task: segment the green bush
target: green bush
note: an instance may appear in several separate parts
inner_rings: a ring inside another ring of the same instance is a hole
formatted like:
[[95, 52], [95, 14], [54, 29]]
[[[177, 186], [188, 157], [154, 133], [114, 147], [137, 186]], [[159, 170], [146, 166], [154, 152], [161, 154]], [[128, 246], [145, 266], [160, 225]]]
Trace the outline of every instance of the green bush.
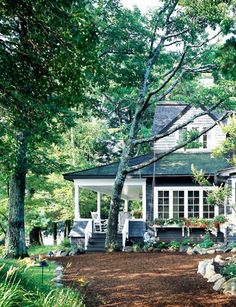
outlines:
[[180, 247], [181, 243], [176, 241], [171, 241], [168, 245], [168, 247], [173, 249], [178, 250]]
[[207, 233], [205, 234], [202, 242], [200, 243], [199, 244], [200, 247], [203, 248], [209, 248], [213, 246], [214, 244], [215, 243], [211, 240], [209, 232], [205, 232]]
[[181, 246], [190, 246], [192, 243], [190, 239], [186, 238], [183, 240], [182, 239]]
[[236, 264], [232, 263], [226, 265], [222, 268], [221, 273], [226, 279], [228, 279], [234, 277], [236, 277]]
[[133, 252], [140, 252], [142, 249], [140, 245], [141, 244], [136, 243], [132, 245], [132, 248]]
[[60, 244], [60, 247], [63, 248], [70, 248], [71, 247], [71, 243], [69, 239], [65, 238]]

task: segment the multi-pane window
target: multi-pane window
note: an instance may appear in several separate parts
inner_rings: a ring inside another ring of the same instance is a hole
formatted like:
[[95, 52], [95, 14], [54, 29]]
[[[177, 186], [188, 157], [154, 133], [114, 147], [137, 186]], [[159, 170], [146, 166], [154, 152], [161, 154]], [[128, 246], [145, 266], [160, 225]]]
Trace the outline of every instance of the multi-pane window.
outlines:
[[168, 219], [169, 217], [169, 191], [158, 191], [158, 218], [163, 219]]
[[210, 219], [214, 218], [214, 206], [208, 204], [207, 201], [207, 196], [208, 192], [207, 191], [203, 191], [203, 218]]
[[184, 216], [184, 191], [173, 191], [173, 218], [183, 218]]
[[203, 142], [202, 145], [203, 143], [203, 148], [207, 148], [208, 146], [208, 137], [206, 133], [204, 134], [203, 135]]
[[188, 191], [188, 217], [199, 217], [199, 203], [200, 205], [199, 198], [199, 191]]

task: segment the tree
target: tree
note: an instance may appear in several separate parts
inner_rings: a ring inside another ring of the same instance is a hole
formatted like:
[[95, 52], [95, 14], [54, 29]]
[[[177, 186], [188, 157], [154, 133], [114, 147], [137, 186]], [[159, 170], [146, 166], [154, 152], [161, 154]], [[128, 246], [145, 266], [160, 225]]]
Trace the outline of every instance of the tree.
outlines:
[[[90, 7], [86, 1], [80, 1], [58, 0], [51, 2], [43, 0], [32, 1], [20, 0], [15, 1], [7, 0], [1, 0], [0, 13], [0, 57], [1, 61], [0, 82], [0, 104], [2, 116], [1, 124], [1, 131], [0, 148], [4, 150], [1, 159], [5, 160], [8, 152], [11, 158], [7, 160], [9, 177], [9, 211], [6, 256], [11, 257], [24, 257], [27, 253], [25, 244], [24, 211], [26, 175], [29, 170], [40, 172], [40, 166], [48, 161], [44, 152], [52, 144], [57, 142], [60, 135], [68, 126], [72, 126], [75, 114], [71, 110], [72, 106], [78, 105], [78, 100], [83, 101], [82, 95], [85, 85], [85, 75], [92, 72], [94, 68], [94, 50], [96, 35], [90, 11]], [[80, 115], [84, 108], [80, 104]]]
[[[156, 103], [170, 97], [173, 90], [202, 73], [210, 72], [217, 67], [211, 52], [211, 41], [221, 33], [226, 33], [232, 25], [232, 19], [227, 15], [230, 8], [224, 1], [198, 1], [197, 5], [193, 6], [192, 1], [162, 1], [162, 6], [155, 11], [151, 16], [142, 17], [137, 9], [132, 13], [117, 7], [117, 16], [111, 16], [112, 23], [103, 41], [105, 49], [101, 56], [106, 58], [100, 68], [108, 71], [106, 87], [104, 89], [106, 99], [113, 102], [114, 106], [126, 104], [126, 112], [130, 117], [128, 135], [124, 141], [119, 166], [115, 180], [110, 208], [106, 241], [107, 247], [117, 245], [117, 226], [118, 214], [121, 202], [121, 194], [126, 176], [133, 171], [145, 167], [180, 148], [197, 139], [199, 135], [176, 146], [167, 152], [141, 164], [134, 166], [129, 166], [129, 160], [134, 156], [137, 146], [151, 143], [170, 134], [179, 129], [185, 127], [188, 123], [179, 126], [174, 129], [170, 129], [167, 133], [155, 136], [145, 137], [139, 132], [146, 114]], [[210, 111], [232, 95], [226, 90], [220, 99], [215, 95], [208, 103]], [[210, 36], [207, 30], [208, 26], [214, 29], [219, 26], [217, 33]], [[109, 35], [114, 30], [116, 34], [115, 38], [109, 40]], [[197, 117], [208, 113], [207, 111], [192, 117], [191, 122]], [[211, 129], [213, 125], [202, 132], [204, 133]], [[124, 25], [120, 31], [119, 23]]]

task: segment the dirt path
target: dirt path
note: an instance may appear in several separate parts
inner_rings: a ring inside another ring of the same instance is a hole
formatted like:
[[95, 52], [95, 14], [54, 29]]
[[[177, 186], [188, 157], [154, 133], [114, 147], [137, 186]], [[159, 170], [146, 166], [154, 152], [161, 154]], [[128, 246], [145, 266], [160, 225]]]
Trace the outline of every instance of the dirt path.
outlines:
[[87, 254], [74, 257], [69, 257], [57, 259], [65, 265], [69, 263], [72, 265], [65, 271], [64, 282], [79, 287], [79, 279], [83, 278], [84, 280], [89, 282], [86, 287], [87, 303], [87, 307], [98, 306], [182, 306], [236, 306], [236, 297], [228, 297], [212, 290], [212, 284], [207, 283], [201, 276], [197, 274], [197, 266], [200, 259], [205, 259], [207, 256], [191, 256], [180, 254], [158, 253], [116, 253], [112, 254], [100, 253], [94, 254]]

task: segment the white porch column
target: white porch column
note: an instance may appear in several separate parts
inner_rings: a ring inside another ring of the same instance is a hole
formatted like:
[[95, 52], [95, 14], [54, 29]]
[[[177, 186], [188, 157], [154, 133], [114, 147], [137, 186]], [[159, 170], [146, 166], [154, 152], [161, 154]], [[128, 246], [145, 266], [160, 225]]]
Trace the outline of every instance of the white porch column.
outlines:
[[128, 212], [128, 201], [126, 198], [124, 201], [124, 212]]
[[142, 183], [142, 202], [143, 216], [143, 220], [146, 221], [146, 181], [143, 185]]
[[97, 192], [97, 210], [98, 218], [100, 221], [101, 217], [101, 193], [99, 192]]
[[74, 204], [75, 208], [74, 207], [75, 211], [75, 221], [79, 220], [80, 219], [80, 215], [79, 200], [79, 186], [75, 184], [74, 187], [74, 191], [75, 195], [74, 196], [75, 202]]

